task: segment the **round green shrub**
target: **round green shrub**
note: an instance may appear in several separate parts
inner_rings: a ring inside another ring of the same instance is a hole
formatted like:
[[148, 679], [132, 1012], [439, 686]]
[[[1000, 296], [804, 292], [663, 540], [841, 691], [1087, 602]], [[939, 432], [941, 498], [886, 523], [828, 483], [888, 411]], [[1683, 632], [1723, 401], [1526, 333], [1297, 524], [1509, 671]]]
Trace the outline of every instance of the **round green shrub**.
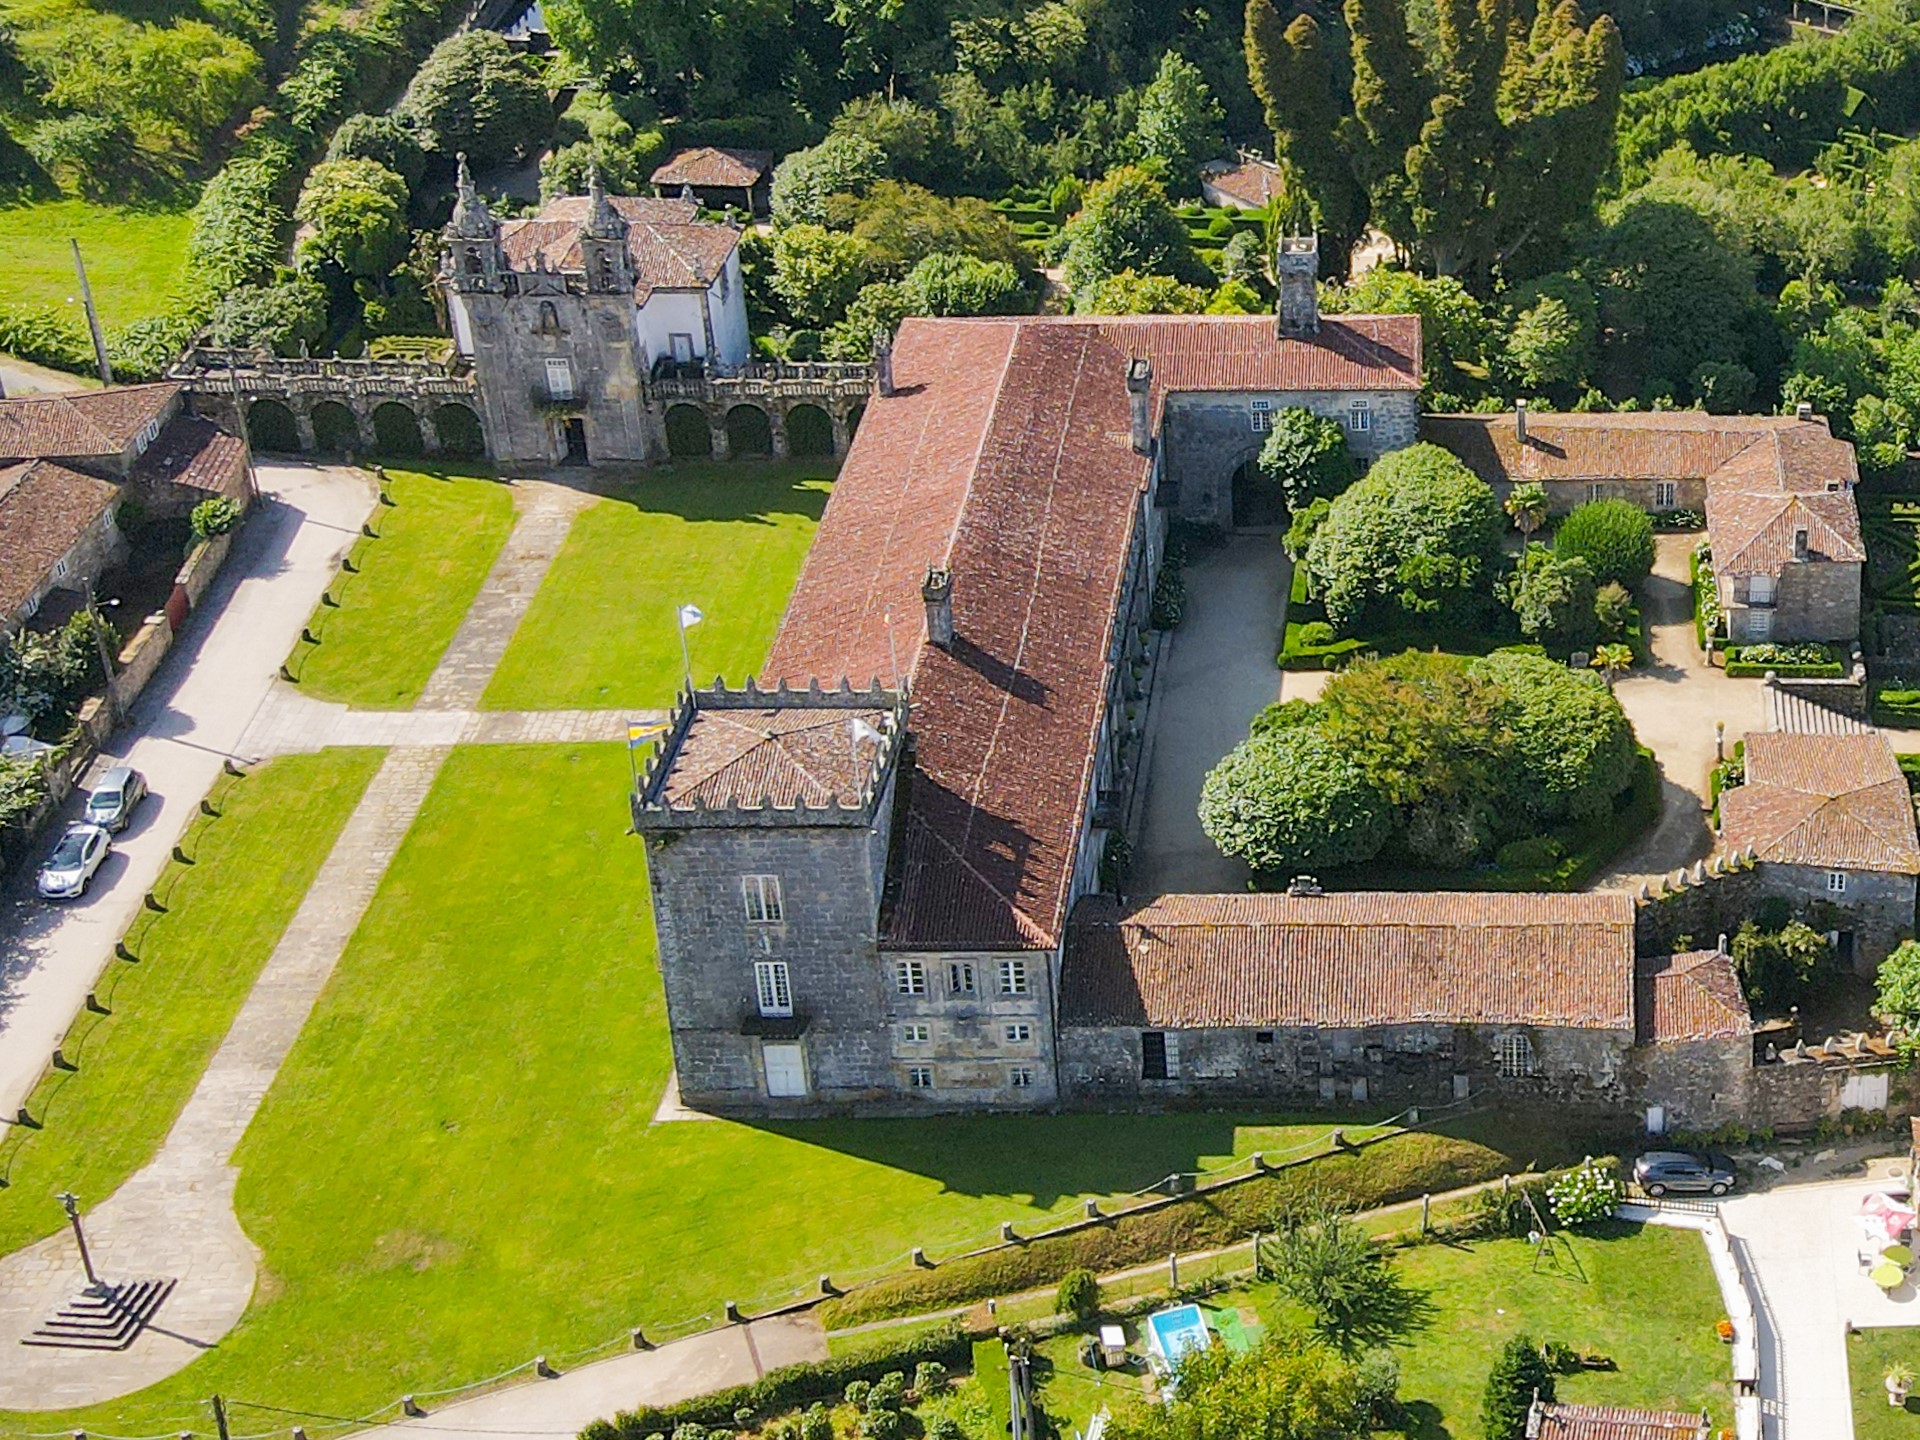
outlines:
[[1257, 871], [1280, 873], [1346, 865], [1372, 859], [1390, 833], [1391, 808], [1360, 765], [1315, 725], [1304, 725], [1249, 739], [1230, 752], [1207, 776], [1198, 808], [1203, 830], [1224, 854], [1243, 859]]
[[1333, 627], [1326, 621], [1316, 620], [1304, 623], [1300, 629], [1298, 639], [1303, 647], [1318, 648], [1333, 644], [1337, 638]]
[[1071, 1270], [1062, 1279], [1055, 1296], [1055, 1313], [1070, 1314], [1080, 1319], [1087, 1319], [1097, 1312], [1100, 1300], [1098, 1280], [1091, 1270], [1083, 1267]]
[[1550, 821], [1600, 816], [1633, 781], [1636, 751], [1632, 728], [1620, 703], [1601, 677], [1589, 671], [1574, 671], [1543, 656], [1507, 649], [1472, 662], [1471, 671], [1501, 689], [1500, 716], [1511, 738], [1510, 758], [1500, 774], [1508, 810]]
[[1553, 1216], [1562, 1225], [1579, 1226], [1611, 1218], [1624, 1197], [1624, 1191], [1615, 1169], [1605, 1162], [1590, 1160], [1556, 1177], [1549, 1185], [1548, 1194]]
[[1630, 502], [1619, 499], [1604, 499], [1577, 506], [1560, 525], [1554, 536], [1554, 551], [1563, 558], [1575, 556], [1586, 559], [1599, 586], [1614, 582], [1630, 587], [1645, 579], [1652, 567], [1655, 553], [1652, 518]]
[[225, 496], [214, 496], [195, 505], [190, 515], [190, 524], [193, 535], [201, 540], [231, 532], [240, 521], [243, 512], [237, 502]]

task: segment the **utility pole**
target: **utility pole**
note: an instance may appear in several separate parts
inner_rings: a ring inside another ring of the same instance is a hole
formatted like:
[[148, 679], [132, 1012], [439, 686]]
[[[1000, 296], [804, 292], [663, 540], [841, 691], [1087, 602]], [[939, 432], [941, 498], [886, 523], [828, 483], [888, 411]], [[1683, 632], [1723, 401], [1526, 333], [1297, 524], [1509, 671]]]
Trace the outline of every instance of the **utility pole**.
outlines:
[[112, 385], [113, 379], [108, 351], [84, 266], [77, 238], [72, 238], [70, 242], [83, 303], [96, 356], [99, 373], [103, 384]]
[[217, 1393], [211, 1396], [210, 1402], [218, 1434], [220, 1440], [230, 1440], [230, 1435], [226, 1411], [222, 1397]]
[[83, 582], [87, 610], [93, 622], [91, 626], [103, 674], [103, 680], [110, 690], [114, 674], [113, 659], [104, 634], [106, 623], [101, 613], [94, 585], [90, 577]]

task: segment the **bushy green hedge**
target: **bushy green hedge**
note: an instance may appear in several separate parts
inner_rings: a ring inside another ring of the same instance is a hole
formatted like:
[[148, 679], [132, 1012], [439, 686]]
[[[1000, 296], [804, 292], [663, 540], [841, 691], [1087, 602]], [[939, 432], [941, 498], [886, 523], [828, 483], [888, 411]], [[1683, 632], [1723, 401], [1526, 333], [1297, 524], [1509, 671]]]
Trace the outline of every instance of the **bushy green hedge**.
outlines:
[[909, 1374], [922, 1362], [937, 1362], [952, 1370], [965, 1369], [971, 1362], [971, 1339], [958, 1323], [952, 1323], [902, 1339], [881, 1340], [823, 1361], [804, 1362], [775, 1369], [756, 1381], [670, 1405], [620, 1412], [610, 1421], [595, 1421], [582, 1431], [579, 1440], [643, 1440], [656, 1435], [667, 1435], [683, 1424], [732, 1426], [739, 1410], [750, 1410], [760, 1418], [821, 1400], [837, 1400], [848, 1385], [857, 1381], [872, 1383], [893, 1370]]
[[1875, 725], [1910, 726], [1920, 725], [1920, 689], [1881, 687], [1874, 692], [1872, 700], [1872, 718]]

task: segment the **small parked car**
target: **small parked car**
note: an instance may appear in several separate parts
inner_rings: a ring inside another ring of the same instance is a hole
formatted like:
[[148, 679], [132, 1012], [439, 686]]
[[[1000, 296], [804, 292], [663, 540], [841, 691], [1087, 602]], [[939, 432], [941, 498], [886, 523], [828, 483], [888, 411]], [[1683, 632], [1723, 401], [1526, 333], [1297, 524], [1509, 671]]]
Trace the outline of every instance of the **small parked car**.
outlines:
[[1658, 1198], [1669, 1193], [1705, 1194], [1717, 1197], [1727, 1194], [1738, 1182], [1737, 1172], [1731, 1158], [1719, 1153], [1698, 1154], [1676, 1151], [1658, 1151], [1642, 1154], [1634, 1164], [1634, 1180], [1648, 1196]]
[[92, 789], [86, 802], [84, 817], [86, 823], [99, 826], [113, 835], [125, 829], [138, 805], [148, 793], [146, 781], [140, 772], [129, 766], [114, 766], [106, 771]]
[[111, 850], [111, 837], [106, 830], [96, 825], [80, 823], [68, 828], [38, 873], [37, 886], [41, 896], [51, 899], [68, 899], [83, 896], [91, 880]]

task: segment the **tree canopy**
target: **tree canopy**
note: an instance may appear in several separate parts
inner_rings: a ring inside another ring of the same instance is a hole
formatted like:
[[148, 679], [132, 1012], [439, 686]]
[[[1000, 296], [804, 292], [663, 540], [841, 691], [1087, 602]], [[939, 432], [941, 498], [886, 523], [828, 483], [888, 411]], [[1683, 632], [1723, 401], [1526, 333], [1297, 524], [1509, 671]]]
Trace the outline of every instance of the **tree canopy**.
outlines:
[[1185, 279], [1194, 273], [1188, 234], [1169, 204], [1162, 183], [1150, 173], [1138, 166], [1121, 166], [1087, 189], [1081, 210], [1068, 222], [1063, 233], [1062, 267], [1066, 286], [1077, 294], [1126, 271]]
[[539, 149], [553, 130], [553, 111], [545, 85], [532, 59], [513, 50], [501, 35], [487, 30], [464, 30], [437, 45], [411, 81], [395, 113], [413, 128], [427, 150], [447, 156], [464, 151], [476, 165], [517, 160]]
[[1272, 426], [1256, 461], [1262, 478], [1283, 491], [1289, 511], [1298, 513], [1316, 499], [1332, 499], [1346, 489], [1354, 479], [1354, 463], [1349, 450], [1345, 428], [1338, 422], [1301, 407], [1286, 407], [1272, 414]]

